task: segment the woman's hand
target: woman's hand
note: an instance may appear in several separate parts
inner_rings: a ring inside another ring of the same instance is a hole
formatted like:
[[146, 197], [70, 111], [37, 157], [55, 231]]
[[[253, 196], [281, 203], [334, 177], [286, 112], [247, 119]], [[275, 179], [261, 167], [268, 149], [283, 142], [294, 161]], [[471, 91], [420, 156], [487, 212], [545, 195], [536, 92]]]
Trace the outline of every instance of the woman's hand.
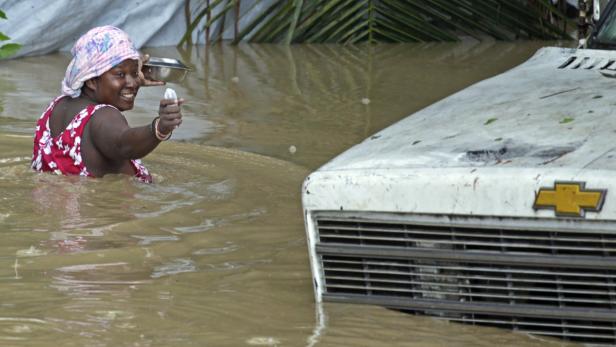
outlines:
[[182, 122], [181, 106], [185, 100], [183, 99], [173, 100], [175, 99], [161, 99], [159, 108], [159, 112], [158, 131], [165, 135], [170, 134], [174, 130], [179, 127]]
[[165, 85], [165, 81], [154, 80], [150, 78], [148, 68], [143, 65], [148, 62], [150, 58], [149, 54], [144, 54], [140, 56], [139, 63], [139, 74], [140, 86], [146, 86], [144, 87], [153, 86], [160, 86]]

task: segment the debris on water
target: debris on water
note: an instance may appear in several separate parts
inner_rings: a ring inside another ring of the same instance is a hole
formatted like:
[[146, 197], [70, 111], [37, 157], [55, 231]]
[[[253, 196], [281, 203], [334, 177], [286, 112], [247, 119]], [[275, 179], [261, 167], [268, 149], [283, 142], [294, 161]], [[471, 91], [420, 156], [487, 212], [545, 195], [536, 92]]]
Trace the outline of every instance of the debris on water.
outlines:
[[371, 103], [369, 102], [371, 102], [369, 98], [362, 98], [361, 101], [362, 104], [367, 105]]
[[297, 149], [294, 145], [291, 145], [288, 150], [290, 150], [288, 151], [292, 154], [296, 153]]
[[247, 340], [246, 339], [246, 343], [250, 345], [271, 346], [276, 346], [280, 344], [280, 340], [277, 339], [273, 337], [253, 337]]
[[575, 119], [571, 117], [566, 117], [564, 118], [558, 123], [563, 124], [564, 124], [572, 122]]
[[235, 76], [231, 78], [231, 81], [234, 83], [239, 83], [239, 77], [237, 76]]
[[31, 257], [44, 255], [48, 254], [44, 251], [36, 248], [37, 247], [31, 246], [30, 248], [26, 249], [19, 250], [15, 253], [19, 257]]

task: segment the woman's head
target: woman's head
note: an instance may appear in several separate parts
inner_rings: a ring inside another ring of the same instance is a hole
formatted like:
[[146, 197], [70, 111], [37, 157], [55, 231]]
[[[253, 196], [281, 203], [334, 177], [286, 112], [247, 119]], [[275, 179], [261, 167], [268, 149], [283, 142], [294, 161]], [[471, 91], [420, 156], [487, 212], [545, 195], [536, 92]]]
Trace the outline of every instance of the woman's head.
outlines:
[[95, 101], [100, 104], [107, 104], [112, 105], [122, 111], [133, 109], [134, 101], [139, 90], [138, 61], [130, 59], [126, 59], [105, 72], [99, 76], [86, 81], [82, 90], [85, 96]]
[[[79, 97], [82, 89], [86, 83], [86, 88], [91, 89], [99, 95], [106, 96], [107, 100], [100, 100], [101, 102], [110, 103], [122, 109], [132, 108], [132, 100], [136, 94], [139, 86], [137, 77], [133, 80], [132, 76], [137, 76], [139, 54], [127, 34], [122, 30], [112, 26], [95, 27], [89, 31], [77, 40], [71, 51], [73, 58], [67, 68], [64, 80], [62, 82], [62, 93], [73, 98]], [[119, 101], [119, 106], [112, 102]], [[113, 90], [104, 90], [109, 87]]]

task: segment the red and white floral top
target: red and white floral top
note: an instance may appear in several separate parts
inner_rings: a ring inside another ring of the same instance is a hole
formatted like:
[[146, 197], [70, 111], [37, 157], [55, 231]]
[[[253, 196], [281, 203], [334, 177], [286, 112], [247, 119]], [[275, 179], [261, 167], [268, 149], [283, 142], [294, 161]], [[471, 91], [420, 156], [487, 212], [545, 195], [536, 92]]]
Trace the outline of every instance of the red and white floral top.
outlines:
[[[52, 137], [49, 129], [49, 119], [55, 106], [63, 96], [59, 96], [53, 100], [37, 122], [34, 140], [34, 145], [32, 163], [31, 167], [35, 170], [41, 172], [52, 172], [57, 174], [72, 175], [78, 175], [94, 177], [87, 169], [82, 159], [81, 152], [81, 142], [82, 134], [87, 123], [94, 113], [99, 109], [105, 107], [113, 107], [115, 106], [105, 104], [93, 105], [89, 105], [77, 114], [69, 124], [66, 129], [55, 137]], [[129, 160], [135, 171], [135, 177], [140, 181], [147, 183], [152, 183], [152, 178], [147, 169], [143, 165], [139, 159]]]

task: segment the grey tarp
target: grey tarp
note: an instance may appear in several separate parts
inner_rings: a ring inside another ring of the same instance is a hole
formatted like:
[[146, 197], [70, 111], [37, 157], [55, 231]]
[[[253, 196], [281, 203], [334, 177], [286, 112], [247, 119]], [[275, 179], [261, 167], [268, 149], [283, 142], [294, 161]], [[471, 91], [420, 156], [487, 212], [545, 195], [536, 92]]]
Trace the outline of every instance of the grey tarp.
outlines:
[[[0, 20], [0, 31], [12, 38], [9, 42], [15, 42], [24, 45], [15, 57], [44, 54], [59, 50], [69, 51], [76, 39], [92, 27], [104, 25], [114, 25], [126, 31], [139, 49], [144, 46], [161, 46], [176, 45], [186, 31], [185, 0], [0, 0], [0, 9], [6, 13], [8, 20]], [[271, 0], [243, 0], [241, 9], [242, 13], [250, 9], [250, 15], [241, 15], [240, 28], [248, 22], [271, 2]], [[202, 8], [205, 1], [191, 0], [190, 5], [193, 15]], [[193, 41], [202, 43], [205, 38], [203, 34], [197, 31], [193, 35]], [[231, 38], [233, 34], [232, 25], [228, 25], [222, 38]], [[228, 23], [232, 23], [235, 18], [229, 18]], [[213, 27], [210, 35], [218, 29]], [[234, 15], [232, 10], [229, 15]]]

